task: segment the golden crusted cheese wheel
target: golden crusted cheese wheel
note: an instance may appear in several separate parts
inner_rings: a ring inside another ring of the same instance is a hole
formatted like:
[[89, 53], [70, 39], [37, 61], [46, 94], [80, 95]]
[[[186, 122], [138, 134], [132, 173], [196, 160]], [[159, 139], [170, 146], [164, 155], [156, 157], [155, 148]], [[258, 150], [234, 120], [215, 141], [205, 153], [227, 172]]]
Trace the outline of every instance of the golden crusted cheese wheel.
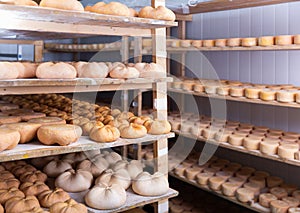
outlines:
[[55, 125], [46, 125], [39, 128], [37, 132], [37, 136], [40, 142], [46, 145], [58, 144], [62, 146], [65, 146], [75, 142], [79, 139], [82, 134], [82, 130], [79, 126], [67, 124], [59, 124]]
[[174, 172], [175, 174], [182, 177], [183, 175], [184, 177], [185, 171], [187, 168], [186, 166], [180, 165], [176, 167], [175, 166]]
[[272, 155], [277, 154], [277, 152], [279, 144], [278, 142], [274, 141], [270, 140], [272, 141], [263, 140], [260, 144], [260, 150], [263, 154]]
[[270, 46], [274, 45], [275, 39], [273, 36], [262, 36], [264, 37], [259, 37], [258, 42], [260, 47], [261, 46]]
[[235, 97], [243, 97], [244, 95], [245, 88], [241, 87], [231, 87], [229, 92], [230, 94], [230, 96]]
[[5, 128], [1, 128], [0, 131], [0, 135], [1, 139], [0, 144], [0, 151], [9, 150], [15, 148], [19, 142], [21, 137], [19, 131], [11, 129]]
[[41, 125], [39, 124], [31, 123], [27, 123], [23, 122], [25, 123], [17, 123], [7, 124], [0, 126], [0, 128], [7, 128], [18, 131], [19, 132], [21, 137], [20, 139], [20, 143], [26, 143], [32, 140], [36, 135], [37, 131]]
[[130, 16], [131, 14], [129, 8], [125, 5], [118, 2], [111, 2], [107, 4], [106, 4], [103, 2], [99, 2], [95, 4], [96, 5], [86, 7], [85, 10], [88, 11], [96, 13], [109, 15], [124, 16]]
[[227, 41], [227, 39], [216, 39], [215, 42], [215, 46], [218, 47], [226, 47]]
[[194, 92], [199, 92], [200, 93], [204, 92], [204, 86], [202, 84], [198, 83], [199, 84], [195, 84], [193, 88]]
[[226, 179], [220, 176], [216, 176], [209, 178], [208, 183], [208, 185], [212, 190], [217, 191], [221, 190], [221, 187], [224, 182], [226, 182]]
[[279, 199], [283, 199], [281, 198], [286, 197], [288, 196], [288, 193], [284, 188], [280, 187], [274, 187], [270, 189], [270, 193], [274, 195]]
[[259, 98], [259, 94], [261, 90], [260, 88], [250, 87], [246, 88], [245, 89], [245, 97], [246, 97], [250, 99], [257, 99]]
[[283, 201], [287, 203], [288, 203], [288, 204], [290, 208], [293, 207], [298, 207], [300, 203], [300, 201], [297, 199], [293, 197], [283, 197], [282, 200]]
[[237, 188], [236, 195], [237, 199], [241, 202], [245, 203], [253, 200], [255, 195], [254, 196], [254, 192], [250, 189], [244, 188], [239, 188], [238, 190]]
[[277, 92], [276, 95], [276, 100], [279, 102], [285, 103], [294, 102], [295, 100], [295, 92], [297, 91], [293, 90], [295, 91], [291, 90], [281, 90]]
[[262, 91], [261, 89], [260, 95], [260, 99], [266, 101], [273, 101], [275, 100], [276, 92], [275, 90], [267, 89], [263, 89]]
[[227, 46], [232, 47], [237, 47], [241, 45], [241, 38], [230, 38], [228, 39], [227, 40]]
[[250, 47], [257, 46], [257, 38], [243, 38], [242, 41], [242, 46], [246, 47]]
[[298, 143], [295, 143], [291, 144], [283, 144], [278, 147], [278, 156], [284, 159], [293, 159], [291, 160], [295, 159], [295, 153], [299, 151], [299, 145]]
[[214, 47], [215, 45], [215, 41], [213, 40], [203, 40], [203, 44], [202, 42], [203, 47]]
[[281, 36], [276, 36], [275, 39], [275, 44], [278, 45], [289, 45], [293, 44], [293, 36], [289, 35], [279, 35]]
[[274, 176], [271, 176], [267, 177], [267, 185], [270, 189], [271, 188], [281, 185], [283, 183], [283, 179], [279, 177]]
[[249, 189], [253, 191], [255, 195], [256, 196], [260, 194], [260, 189], [261, 189], [259, 185], [255, 183], [251, 182], [248, 182], [244, 184], [243, 187]]
[[202, 40], [193, 40], [192, 42], [192, 46], [196, 48], [198, 48], [202, 47], [202, 42], [203, 44]]
[[229, 196], [231, 197], [235, 196], [236, 191], [240, 186], [239, 184], [230, 182], [226, 182], [222, 184], [222, 192], [225, 196]]
[[277, 200], [277, 197], [274, 195], [270, 193], [263, 193], [259, 195], [259, 204], [264, 207], [269, 208], [270, 206], [271, 201], [273, 201]]
[[274, 200], [276, 201], [272, 201], [271, 200], [270, 205], [271, 212], [282, 213], [286, 213], [288, 211], [289, 207], [288, 203], [281, 200]]
[[197, 183], [201, 185], [207, 185], [208, 181], [213, 175], [213, 173], [209, 173], [203, 172], [205, 173], [201, 173], [197, 174], [196, 179], [197, 179]]

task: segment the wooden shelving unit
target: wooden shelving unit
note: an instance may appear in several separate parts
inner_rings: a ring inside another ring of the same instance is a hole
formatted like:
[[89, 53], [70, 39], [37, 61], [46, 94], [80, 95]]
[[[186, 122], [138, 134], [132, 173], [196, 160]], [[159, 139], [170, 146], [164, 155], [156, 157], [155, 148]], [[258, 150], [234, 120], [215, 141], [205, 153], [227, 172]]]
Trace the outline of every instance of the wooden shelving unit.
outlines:
[[[0, 38], [7, 40], [1, 43], [23, 43], [37, 45], [43, 47], [43, 40], [51, 39], [74, 38], [86, 37], [104, 35], [127, 36], [142, 36], [152, 37], [153, 41], [153, 61], [166, 68], [166, 59], [162, 55], [167, 55], [166, 50], [166, 27], [178, 26], [176, 22], [131, 17], [127, 17], [104, 15], [86, 12], [78, 12], [36, 7], [6, 5], [0, 4], [0, 16], [6, 21], [0, 22]], [[167, 83], [173, 80], [167, 77], [160, 79], [142, 79], [122, 80], [106, 78], [107, 79], [85, 79], [63, 80], [55, 79], [51, 80], [29, 79], [6, 80], [0, 81], [0, 95], [25, 94], [58, 93], [90, 92], [124, 90], [148, 89], [153, 88], [154, 99], [165, 100], [156, 107], [157, 115], [158, 119], [167, 120]], [[35, 142], [28, 144], [20, 144], [15, 149], [8, 151], [0, 152], [0, 161], [7, 161], [39, 157], [90, 150], [122, 146], [132, 144], [140, 144], [147, 141], [153, 141], [154, 151], [157, 162], [155, 170], [167, 174], [168, 157], [166, 148], [168, 147], [168, 138], [175, 136], [171, 132], [170, 134], [157, 136], [149, 135], [143, 138], [132, 140], [120, 139], [113, 143], [105, 143], [101, 144], [90, 141], [87, 137], [81, 137], [79, 141], [69, 146], [62, 147], [54, 146], [45, 146]], [[115, 209], [107, 211], [101, 211], [89, 210], [93, 212], [119, 212], [127, 210], [150, 203], [157, 203], [156, 208], [156, 212], [163, 213], [168, 211], [168, 198], [179, 195], [176, 191], [170, 189], [168, 193], [162, 196], [156, 197], [143, 197], [135, 195], [131, 195], [127, 203], [119, 209]], [[152, 6], [156, 7], [165, 4], [165, 0], [152, 0]], [[39, 51], [39, 57], [37, 61], [41, 61], [42, 57], [41, 48], [37, 48], [36, 53]]]
[[283, 103], [276, 101], [265, 101], [258, 99], [249, 99], [245, 97], [241, 97], [223, 96], [215, 94], [200, 93], [191, 91], [187, 91], [180, 89], [169, 88], [168, 91], [171, 92], [183, 94], [191, 95], [208, 98], [225, 100], [229, 101], [233, 101], [238, 102], [256, 104], [265, 105], [283, 107], [296, 108], [300, 108], [300, 104], [296, 103], [297, 102], [291, 103]]

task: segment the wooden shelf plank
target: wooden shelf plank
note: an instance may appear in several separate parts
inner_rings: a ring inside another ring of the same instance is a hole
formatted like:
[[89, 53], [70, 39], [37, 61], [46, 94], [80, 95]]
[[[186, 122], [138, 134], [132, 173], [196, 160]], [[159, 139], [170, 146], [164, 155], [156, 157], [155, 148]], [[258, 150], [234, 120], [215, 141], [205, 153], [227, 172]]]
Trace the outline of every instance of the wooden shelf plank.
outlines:
[[172, 22], [159, 20], [130, 17], [126, 17], [105, 15], [87, 12], [80, 12], [46, 8], [38, 7], [20, 6], [0, 4], [0, 13], [2, 18], [6, 20], [0, 23], [0, 38], [21, 39], [38, 40], [65, 38], [75, 38], [87, 36], [98, 35], [147, 36], [151, 36], [151, 29], [177, 26], [177, 22]]
[[[178, 196], [178, 192], [172, 189], [168, 189], [170, 190], [165, 194], [160, 196], [154, 197], [149, 197], [141, 196], [136, 194], [131, 190], [129, 190], [125, 193], [127, 193], [127, 199], [126, 204], [121, 207], [117, 209], [107, 210], [98, 210], [88, 207], [88, 211], [91, 213], [107, 213], [114, 212], [114, 213], [127, 211], [138, 207], [157, 202]], [[70, 195], [73, 199], [77, 201], [77, 202], [84, 203], [84, 197], [85, 193], [70, 193]]]
[[31, 158], [42, 157], [46, 156], [63, 154], [77, 152], [92, 150], [98, 149], [102, 149], [121, 146], [133, 144], [139, 144], [144, 142], [155, 141], [157, 140], [171, 138], [175, 136], [173, 132], [165, 135], [146, 135], [145, 137], [136, 139], [127, 139], [119, 138], [116, 142], [108, 143], [98, 143], [91, 141], [87, 136], [83, 136], [76, 142], [67, 146], [47, 146], [42, 144], [38, 142], [33, 142], [25, 144], [18, 144], [17, 147], [11, 150], [7, 150], [0, 153], [0, 162], [26, 159]]
[[210, 98], [215, 99], [223, 99], [223, 100], [239, 102], [256, 104], [265, 105], [285, 107], [294, 108], [300, 108], [300, 104], [296, 103], [283, 103], [275, 101], [265, 101], [258, 99], [249, 99], [245, 97], [239, 97], [223, 96], [215, 94], [210, 94], [194, 92], [186, 91], [179, 89], [169, 88], [168, 91], [177, 93], [186, 94], [202, 97]]
[[291, 2], [300, 1], [298, 0], [236, 0], [232, 1], [228, 0], [210, 0], [212, 1], [207, 1], [199, 3], [198, 4], [194, 6], [190, 6], [189, 9], [190, 14], [201, 13], [219, 11], [229, 10], [236, 9], [252, 7], [263, 6]]
[[185, 133], [178, 131], [172, 131], [176, 133], [175, 134], [188, 138], [197, 140], [201, 142], [206, 142], [214, 145], [232, 150], [239, 152], [248, 154], [263, 158], [271, 160], [276, 161], [287, 164], [296, 166], [300, 166], [300, 161], [298, 160], [293, 160], [283, 159], [281, 158], [277, 155], [268, 155], [264, 154], [257, 150], [248, 150], [241, 146], [234, 146], [228, 143], [220, 143], [214, 140], [210, 139], [208, 140], [201, 136], [197, 137], [189, 133]]
[[187, 183], [196, 187], [200, 189], [210, 193], [214, 195], [222, 198], [229, 201], [234, 203], [240, 206], [242, 206], [253, 211], [258, 212], [264, 212], [263, 209], [258, 207], [258, 204], [255, 203], [251, 204], [239, 202], [235, 197], [231, 197], [225, 196], [220, 192], [217, 192], [212, 190], [207, 186], [203, 186], [196, 183], [196, 181], [192, 181], [188, 180], [184, 177], [177, 176], [177, 175], [171, 172], [169, 172], [169, 174], [170, 176]]
[[27, 94], [59, 93], [87, 92], [98, 91], [108, 91], [123, 90], [144, 89], [148, 89], [152, 88], [153, 84], [159, 82], [173, 82], [172, 78], [166, 77], [167, 78], [155, 79], [145, 79], [141, 78], [124, 80], [125, 79], [114, 79], [110, 78], [96, 79], [83, 78], [73, 79], [24, 79], [4, 80], [0, 80], [0, 95]]

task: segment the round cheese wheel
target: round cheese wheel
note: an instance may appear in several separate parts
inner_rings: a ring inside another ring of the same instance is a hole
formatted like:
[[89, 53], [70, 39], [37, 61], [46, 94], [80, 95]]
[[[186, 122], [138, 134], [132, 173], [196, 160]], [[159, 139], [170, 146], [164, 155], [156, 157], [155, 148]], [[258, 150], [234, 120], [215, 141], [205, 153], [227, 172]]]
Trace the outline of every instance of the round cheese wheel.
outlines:
[[283, 183], [285, 184], [281, 184], [281, 187], [285, 189], [288, 193], [290, 195], [292, 195], [293, 192], [297, 190], [298, 186], [293, 184], [289, 184]]
[[289, 35], [279, 35], [281, 36], [276, 36], [275, 39], [275, 44], [278, 45], [289, 45], [293, 44], [293, 36]]
[[209, 173], [203, 172], [205, 173], [201, 173], [197, 174], [196, 179], [198, 184], [203, 185], [207, 185], [208, 181], [213, 175], [213, 173]]
[[230, 38], [228, 39], [227, 40], [227, 46], [232, 47], [237, 47], [241, 45], [241, 38]]
[[270, 206], [271, 212], [278, 213], [286, 213], [288, 211], [289, 207], [288, 203], [281, 200], [274, 200], [276, 201], [272, 201], [270, 202]]
[[175, 174], [182, 177], [182, 175], [183, 177], [186, 169], [186, 167], [182, 165], [181, 165], [177, 166], [174, 170]]
[[189, 40], [181, 40], [180, 42], [180, 46], [184, 48], [187, 48], [191, 46], [191, 41]]
[[181, 81], [175, 81], [171, 84], [174, 89], [181, 89], [182, 83]]
[[243, 140], [245, 136], [238, 134], [231, 134], [228, 139], [228, 143], [234, 146], [242, 146], [243, 142]]
[[228, 179], [228, 182], [238, 184], [240, 186], [241, 186], [245, 183], [245, 179], [244, 178], [236, 177], [232, 177]]
[[245, 188], [239, 188], [238, 190], [237, 188], [236, 195], [236, 196], [239, 201], [244, 203], [252, 201], [254, 199], [254, 195], [255, 196], [253, 191], [249, 189]]
[[217, 90], [218, 86], [214, 85], [204, 85], [204, 89], [207, 94], [216, 94], [217, 92]]
[[251, 174], [252, 174], [257, 170], [255, 168], [244, 166], [245, 167], [242, 167], [241, 166], [240, 171], [249, 172]]
[[194, 168], [195, 167], [191, 168], [187, 168], [185, 171], [185, 175], [188, 180], [194, 180], [199, 172], [200, 172], [198, 168]]
[[244, 184], [243, 187], [247, 189], [249, 189], [253, 191], [255, 196], [259, 195], [260, 193], [261, 188], [260, 187], [258, 184], [252, 182], [248, 182]]
[[278, 142], [269, 141], [263, 140], [260, 144], [260, 150], [263, 154], [272, 155], [277, 154], [277, 152], [279, 144]]
[[260, 176], [253, 176], [249, 178], [249, 182], [252, 183], [254, 183], [258, 185], [260, 189], [262, 189], [266, 187], [266, 181], [264, 177]]
[[266, 178], [270, 176], [271, 175], [267, 172], [263, 171], [255, 171], [254, 174], [254, 176]]
[[299, 45], [300, 43], [300, 35], [294, 35], [293, 39], [293, 43], [297, 45]]
[[259, 98], [259, 94], [261, 90], [260, 88], [250, 87], [246, 88], [245, 89], [245, 97], [246, 97], [250, 99], [257, 99]]
[[223, 87], [218, 87], [217, 90], [217, 94], [220, 95], [224, 96], [229, 95], [230, 91], [230, 87], [228, 86], [221, 86]]
[[215, 135], [215, 133], [218, 131], [213, 129], [213, 128], [206, 128], [202, 130], [202, 136], [206, 139], [213, 139]]
[[192, 46], [196, 48], [198, 48], [202, 47], [202, 40], [193, 40], [192, 42]]
[[243, 140], [243, 146], [248, 150], [258, 150], [260, 146], [261, 139], [260, 138], [250, 137], [245, 137]]
[[275, 41], [275, 38], [272, 36], [262, 36], [264, 37], [259, 37], [258, 42], [260, 47], [261, 46], [270, 46], [274, 45]]
[[248, 171], [239, 171], [236, 173], [236, 177], [238, 177], [242, 179], [246, 180], [250, 177], [252, 173]]
[[224, 182], [226, 182], [226, 179], [220, 176], [216, 176], [209, 178], [208, 183], [208, 185], [212, 190], [217, 191], [221, 190], [221, 187]]
[[271, 176], [267, 177], [267, 185], [270, 189], [271, 188], [281, 185], [283, 183], [283, 179], [279, 177], [274, 176]]
[[218, 142], [228, 142], [229, 138], [229, 137], [232, 133], [232, 131], [224, 130], [226, 131], [221, 131], [217, 132], [214, 136], [214, 139]]
[[216, 173], [216, 177], [217, 176], [224, 178], [226, 180], [227, 180], [231, 177], [232, 177], [234, 173], [232, 172], [224, 171], [220, 171]]
[[215, 46], [218, 47], [226, 47], [227, 41], [227, 39], [216, 39], [215, 42]]
[[232, 197], [236, 195], [235, 194], [237, 190], [240, 186], [239, 184], [230, 182], [226, 182], [222, 184], [222, 193], [226, 196]]
[[273, 101], [275, 100], [276, 92], [275, 90], [268, 89], [264, 89], [260, 91], [260, 99], [266, 101]]
[[203, 40], [203, 44], [202, 42], [203, 47], [214, 47], [215, 45], [215, 41], [213, 40]]
[[277, 200], [277, 197], [274, 195], [270, 193], [263, 193], [259, 195], [259, 204], [264, 207], [269, 208], [270, 206], [271, 201], [273, 201]]
[[244, 90], [246, 90], [242, 87], [231, 87], [229, 92], [230, 96], [235, 97], [243, 97], [244, 95]]
[[286, 197], [288, 196], [288, 193], [284, 188], [280, 187], [274, 187], [270, 189], [270, 193], [274, 195], [279, 199], [283, 199], [281, 198]]
[[293, 159], [291, 160], [295, 159], [295, 153], [299, 151], [299, 144], [295, 143], [293, 144], [283, 144], [278, 147], [278, 156], [284, 159]]
[[257, 46], [257, 38], [243, 38], [242, 41], [242, 46], [246, 47], [250, 47]]
[[204, 92], [204, 86], [202, 84], [198, 83], [199, 84], [195, 84], [193, 90], [194, 88], [194, 92], [199, 92], [200, 93]]
[[294, 102], [295, 100], [295, 91], [291, 90], [281, 90], [277, 92], [276, 95], [276, 100], [279, 102], [285, 103]]
[[195, 83], [195, 82], [191, 80], [187, 80], [183, 82], [182, 85], [182, 89], [186, 91], [192, 91], [194, 87]]
[[293, 197], [283, 197], [282, 200], [283, 201], [287, 203], [288, 203], [288, 204], [290, 208], [293, 207], [298, 207], [300, 203], [300, 201], [297, 199]]

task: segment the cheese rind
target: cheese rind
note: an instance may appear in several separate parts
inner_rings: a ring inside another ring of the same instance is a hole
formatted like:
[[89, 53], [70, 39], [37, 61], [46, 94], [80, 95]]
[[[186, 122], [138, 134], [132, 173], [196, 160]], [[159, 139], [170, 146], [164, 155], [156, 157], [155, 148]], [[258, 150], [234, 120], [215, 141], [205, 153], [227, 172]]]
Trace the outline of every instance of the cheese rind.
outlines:
[[274, 45], [275, 41], [275, 38], [272, 36], [262, 36], [264, 37], [259, 37], [258, 42], [260, 47], [261, 46], [270, 46]]
[[276, 36], [275, 39], [275, 44], [278, 45], [289, 45], [293, 44], [293, 36], [289, 35], [279, 35], [281, 36]]
[[238, 190], [237, 188], [236, 195], [237, 199], [241, 202], [245, 203], [253, 200], [255, 195], [253, 191], [249, 189], [245, 188], [239, 188]]
[[277, 197], [274, 195], [270, 193], [262, 193], [264, 194], [260, 194], [259, 197], [259, 204], [263, 206], [264, 207], [268, 208], [270, 207], [270, 203], [273, 201], [277, 200]]
[[242, 46], [246, 47], [250, 47], [257, 46], [257, 38], [243, 38], [242, 41]]

